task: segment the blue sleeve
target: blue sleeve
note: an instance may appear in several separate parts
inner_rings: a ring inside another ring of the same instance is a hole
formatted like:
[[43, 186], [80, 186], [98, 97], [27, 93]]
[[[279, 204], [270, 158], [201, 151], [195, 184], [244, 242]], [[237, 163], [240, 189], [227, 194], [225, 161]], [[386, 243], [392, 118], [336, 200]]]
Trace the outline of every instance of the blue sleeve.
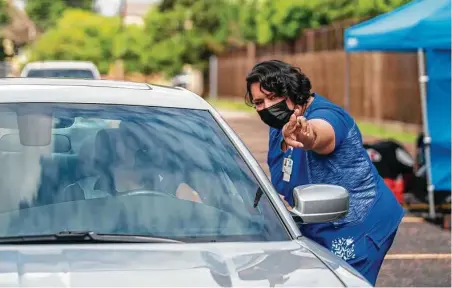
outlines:
[[273, 144], [275, 137], [275, 131], [270, 126], [269, 134], [269, 138], [267, 154], [267, 164], [270, 168], [271, 166], [271, 152]]
[[282, 165], [284, 156], [284, 152], [280, 149], [280, 145], [281, 131], [270, 127], [269, 140], [269, 147], [267, 157], [267, 163], [270, 171], [270, 175], [271, 181], [273, 185], [278, 193], [282, 193], [283, 189], [282, 172]]
[[332, 126], [335, 133], [335, 147], [338, 147], [347, 136], [350, 127], [347, 125], [348, 119], [342, 114], [337, 111], [330, 109], [318, 109], [314, 111], [309, 116], [309, 120], [316, 119], [321, 119], [327, 122]]

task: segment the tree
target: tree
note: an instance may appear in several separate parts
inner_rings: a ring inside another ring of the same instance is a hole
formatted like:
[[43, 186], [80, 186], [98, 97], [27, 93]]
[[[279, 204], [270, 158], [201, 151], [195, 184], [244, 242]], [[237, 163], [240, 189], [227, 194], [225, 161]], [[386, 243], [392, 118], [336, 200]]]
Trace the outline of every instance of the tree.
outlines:
[[[0, 0], [0, 31], [1, 29], [1, 28], [9, 23], [10, 19], [8, 12], [8, 3], [4, 0]], [[3, 38], [0, 34], [0, 61], [4, 61], [4, 60], [6, 57], [7, 56], [4, 50], [3, 43]]]
[[159, 69], [171, 76], [179, 72], [182, 68], [184, 64], [190, 64], [200, 69], [205, 70], [209, 56], [215, 53], [221, 52], [228, 40], [229, 33], [228, 16], [231, 13], [230, 6], [227, 0], [219, 0], [215, 1], [207, 0], [169, 0], [162, 1], [160, 5], [151, 10], [145, 17], [145, 33], [147, 41], [142, 59], [144, 70], [148, 71]]
[[[392, 10], [410, 0], [230, 0], [163, 0], [149, 11], [144, 20], [144, 27], [134, 26], [127, 26], [122, 29], [119, 17], [105, 17], [86, 11], [91, 8], [92, 0], [28, 0], [27, 9], [35, 22], [48, 31], [32, 46], [31, 60], [84, 60], [93, 61], [102, 73], [107, 73], [110, 64], [119, 58], [123, 60], [126, 72], [140, 72], [146, 74], [157, 72], [164, 72], [170, 77], [180, 72], [186, 63], [206, 72], [209, 56], [221, 52], [230, 45], [240, 46], [249, 41], [257, 41], [262, 44], [280, 40], [290, 41], [297, 38], [302, 29], [315, 27], [344, 19], [354, 18], [361, 19], [374, 16]], [[1, 18], [1, 4], [5, 0], [0, 0], [0, 20]], [[76, 6], [82, 9], [67, 9]]]
[[143, 65], [142, 57], [146, 48], [144, 38], [145, 40], [146, 36], [142, 27], [135, 25], [123, 27], [123, 33], [114, 38], [113, 45], [113, 54], [114, 58], [122, 60], [124, 64], [125, 72], [141, 72], [147, 74], [146, 72], [153, 72], [151, 71], [146, 71], [146, 69]]
[[377, 15], [388, 12], [404, 4], [410, 2], [410, 0], [309, 0], [280, 0], [276, 1], [268, 0], [263, 0], [258, 2], [257, 9], [256, 24], [257, 35], [256, 40], [262, 44], [280, 40], [293, 40], [299, 35], [302, 29], [316, 27], [329, 24], [335, 21], [350, 19], [360, 20], [377, 16]]
[[66, 9], [75, 8], [86, 10], [91, 10], [93, 6], [93, 0], [27, 0], [26, 11], [32, 21], [36, 24], [39, 29], [44, 30], [54, 27], [56, 23]]
[[411, 1], [412, 0], [318, 0], [316, 4], [315, 8], [321, 18], [325, 19], [325, 22], [330, 23], [336, 21], [348, 19], [360, 20], [374, 17], [392, 10]]
[[117, 17], [105, 17], [81, 10], [74, 9], [65, 11], [61, 19], [57, 22], [55, 27], [47, 31], [32, 47], [30, 61], [47, 60], [69, 60], [92, 61], [97, 65], [101, 73], [107, 73], [110, 65], [115, 59], [112, 49], [115, 37], [120, 37], [120, 28], [121, 20]]
[[178, 0], [162, 0], [159, 5], [158, 9], [161, 13], [162, 12], [174, 9], [175, 5]]
[[258, 14], [260, 2], [259, 0], [250, 0], [252, 1], [245, 0], [241, 0], [238, 2], [239, 8], [239, 17], [238, 21], [239, 25], [239, 31], [241, 31], [241, 39], [248, 41], [257, 41], [257, 19], [256, 15]]
[[257, 40], [260, 44], [264, 44], [275, 41], [296, 39], [302, 29], [316, 27], [321, 24], [318, 20], [315, 9], [315, 1], [305, 0], [281, 0], [277, 1], [265, 0], [259, 8], [256, 21], [257, 27]]
[[10, 19], [8, 12], [8, 3], [4, 0], [0, 0], [0, 27], [1, 27], [8, 24]]
[[256, 41], [256, 16], [258, 12], [259, 3], [262, 0], [229, 0], [227, 3], [227, 9], [223, 9], [222, 13], [218, 16], [221, 23], [221, 29], [218, 31], [224, 39], [225, 44], [235, 46], [242, 46], [248, 41]]

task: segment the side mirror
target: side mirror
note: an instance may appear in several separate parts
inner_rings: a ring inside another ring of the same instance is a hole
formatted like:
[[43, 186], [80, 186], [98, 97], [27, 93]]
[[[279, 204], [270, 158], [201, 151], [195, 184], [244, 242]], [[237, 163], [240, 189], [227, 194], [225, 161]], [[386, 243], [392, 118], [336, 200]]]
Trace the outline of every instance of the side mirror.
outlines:
[[298, 186], [293, 189], [293, 194], [294, 206], [291, 212], [293, 216], [301, 218], [303, 224], [314, 223], [320, 223], [331, 222], [343, 218], [348, 213], [349, 205], [349, 194], [347, 190], [341, 186], [322, 184], [316, 185], [304, 185]]

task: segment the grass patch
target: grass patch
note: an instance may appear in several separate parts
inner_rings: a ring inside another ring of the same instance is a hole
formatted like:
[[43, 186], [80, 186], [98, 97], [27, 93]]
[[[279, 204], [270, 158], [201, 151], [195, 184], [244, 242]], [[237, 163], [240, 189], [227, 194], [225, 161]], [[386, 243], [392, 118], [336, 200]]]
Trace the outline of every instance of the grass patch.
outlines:
[[[400, 142], [405, 143], [415, 143], [417, 135], [415, 133], [392, 128], [385, 125], [379, 125], [371, 122], [365, 121], [357, 121], [360, 129], [363, 136], [388, 139], [393, 139]], [[248, 106], [244, 103], [244, 99], [206, 99], [215, 109], [220, 110], [239, 111], [253, 113], [255, 112], [254, 108]]]
[[215, 99], [217, 100], [210, 99], [206, 99], [209, 103], [211, 105], [216, 109], [218, 110], [222, 110], [239, 111], [252, 113], [255, 112], [254, 108], [250, 107], [245, 104], [244, 99]]
[[405, 131], [398, 129], [393, 129], [383, 126], [385, 125], [380, 125], [369, 122], [363, 121], [357, 121], [358, 125], [363, 136], [378, 137], [378, 138], [391, 139], [404, 143], [414, 143], [417, 137], [416, 133]]

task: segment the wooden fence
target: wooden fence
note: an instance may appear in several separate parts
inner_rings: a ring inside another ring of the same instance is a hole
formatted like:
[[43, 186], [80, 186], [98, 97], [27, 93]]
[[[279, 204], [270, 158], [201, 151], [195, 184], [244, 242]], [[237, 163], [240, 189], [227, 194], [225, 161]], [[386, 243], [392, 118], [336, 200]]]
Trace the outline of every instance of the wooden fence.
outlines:
[[[270, 59], [279, 59], [300, 67], [305, 72], [312, 82], [314, 91], [327, 97], [338, 104], [344, 106], [346, 85], [345, 69], [346, 61], [346, 54], [343, 50], [343, 31], [350, 23], [330, 27], [305, 31], [298, 40], [288, 43], [276, 43], [264, 46], [258, 46], [252, 43], [245, 47], [237, 49], [232, 49], [218, 56], [218, 97], [243, 97], [245, 93], [245, 79], [252, 66], [259, 62]], [[415, 124], [420, 124], [422, 119], [418, 80], [417, 59], [414, 53], [354, 53], [349, 55], [350, 62], [350, 111], [354, 116], [379, 121], [397, 121]]]

